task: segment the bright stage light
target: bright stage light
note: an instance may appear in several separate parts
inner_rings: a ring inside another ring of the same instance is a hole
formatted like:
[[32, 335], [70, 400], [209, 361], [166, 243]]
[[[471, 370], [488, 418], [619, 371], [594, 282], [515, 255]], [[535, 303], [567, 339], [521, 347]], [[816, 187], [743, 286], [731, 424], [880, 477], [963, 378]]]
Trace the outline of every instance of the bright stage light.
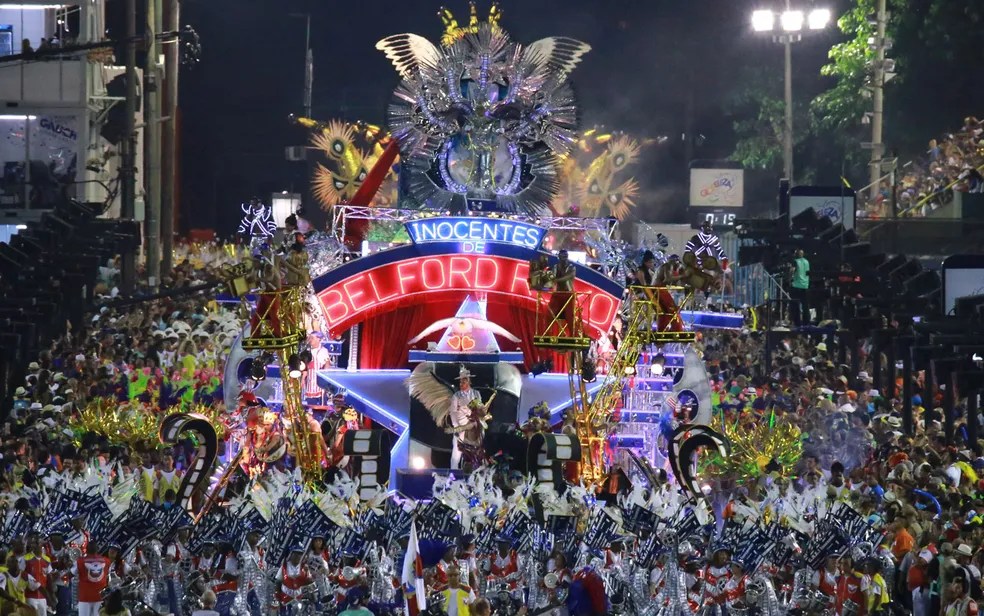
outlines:
[[760, 32], [765, 32], [772, 31], [775, 26], [775, 14], [770, 10], [757, 10], [752, 12], [752, 22], [753, 30]]
[[625, 376], [631, 376], [635, 375], [636, 371], [635, 367], [633, 366], [629, 366], [624, 369]]
[[658, 354], [658, 355], [654, 357], [650, 369], [651, 376], [656, 377], [663, 375], [665, 364], [665, 358], [662, 354]]
[[290, 378], [297, 379], [301, 378], [303, 371], [303, 364], [297, 354], [292, 354], [288, 359], [288, 375]]
[[808, 18], [808, 27], [812, 30], [821, 30], [827, 27], [831, 20], [832, 15], [829, 9], [819, 8], [821, 9], [815, 9], [810, 12]]
[[411, 461], [411, 467], [416, 470], [421, 470], [426, 468], [426, 462], [422, 456], [412, 456]]
[[787, 32], [797, 32], [802, 30], [804, 24], [805, 18], [803, 11], [795, 10], [791, 10], [787, 11], [784, 11], [781, 16], [781, 25], [783, 30]]

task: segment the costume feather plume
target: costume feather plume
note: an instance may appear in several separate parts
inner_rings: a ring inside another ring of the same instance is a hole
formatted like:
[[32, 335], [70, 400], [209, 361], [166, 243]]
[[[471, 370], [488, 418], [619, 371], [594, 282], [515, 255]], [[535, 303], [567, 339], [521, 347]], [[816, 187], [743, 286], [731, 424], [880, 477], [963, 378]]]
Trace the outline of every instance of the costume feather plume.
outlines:
[[418, 400], [430, 413], [438, 426], [443, 426], [449, 418], [452, 405], [452, 390], [439, 380], [433, 373], [433, 363], [425, 362], [417, 366], [405, 382], [408, 388], [410, 396]]

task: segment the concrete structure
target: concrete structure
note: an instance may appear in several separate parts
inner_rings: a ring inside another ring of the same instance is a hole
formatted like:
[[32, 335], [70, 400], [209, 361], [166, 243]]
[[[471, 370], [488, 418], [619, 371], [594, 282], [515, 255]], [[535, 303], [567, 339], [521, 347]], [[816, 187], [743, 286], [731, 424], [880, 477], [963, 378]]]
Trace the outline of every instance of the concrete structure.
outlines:
[[[105, 0], [88, 0], [74, 4], [55, 4], [48, 0], [23, 0], [18, 4], [3, 4], [0, 13], [0, 136], [0, 224], [15, 225], [37, 219], [62, 198], [109, 204], [106, 216], [119, 217], [120, 206], [118, 192], [120, 162], [119, 149], [123, 133], [124, 94], [122, 58], [114, 58], [112, 50], [72, 51], [73, 46], [97, 43], [105, 39]], [[46, 51], [42, 57], [4, 60], [3, 56], [22, 56], [47, 47], [41, 41], [55, 39], [64, 53]], [[136, 169], [142, 165], [139, 146]]]

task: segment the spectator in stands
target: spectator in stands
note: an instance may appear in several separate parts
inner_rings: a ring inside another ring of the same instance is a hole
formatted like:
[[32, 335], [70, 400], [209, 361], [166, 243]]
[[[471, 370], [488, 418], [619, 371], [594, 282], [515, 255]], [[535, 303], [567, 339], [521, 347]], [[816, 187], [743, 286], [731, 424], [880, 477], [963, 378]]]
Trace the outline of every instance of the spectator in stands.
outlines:
[[810, 323], [809, 291], [810, 283], [809, 279], [810, 265], [803, 250], [799, 249], [795, 254], [795, 258], [792, 267], [791, 294], [794, 304], [791, 308], [793, 325], [798, 326]]

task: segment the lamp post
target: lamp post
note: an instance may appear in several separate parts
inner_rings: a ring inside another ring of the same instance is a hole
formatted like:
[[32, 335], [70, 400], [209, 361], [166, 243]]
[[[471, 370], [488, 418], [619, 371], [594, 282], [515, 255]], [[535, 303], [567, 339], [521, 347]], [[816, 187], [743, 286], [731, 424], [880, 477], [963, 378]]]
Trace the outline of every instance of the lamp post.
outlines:
[[305, 56], [305, 77], [303, 101], [305, 117], [312, 118], [312, 101], [313, 79], [313, 53], [310, 45], [311, 23], [311, 18], [310, 14], [289, 13], [289, 16], [295, 18], [304, 18], [306, 21]]
[[790, 0], [786, 0], [786, 9], [780, 12], [767, 9], [752, 11], [752, 26], [754, 31], [762, 33], [773, 33], [773, 41], [784, 45], [785, 73], [784, 93], [785, 101], [785, 114], [783, 134], [783, 173], [793, 186], [793, 116], [792, 93], [792, 44], [801, 40], [803, 31], [819, 31], [825, 29], [831, 21], [831, 13], [829, 9], [815, 8], [806, 13], [805, 11], [791, 8]]

